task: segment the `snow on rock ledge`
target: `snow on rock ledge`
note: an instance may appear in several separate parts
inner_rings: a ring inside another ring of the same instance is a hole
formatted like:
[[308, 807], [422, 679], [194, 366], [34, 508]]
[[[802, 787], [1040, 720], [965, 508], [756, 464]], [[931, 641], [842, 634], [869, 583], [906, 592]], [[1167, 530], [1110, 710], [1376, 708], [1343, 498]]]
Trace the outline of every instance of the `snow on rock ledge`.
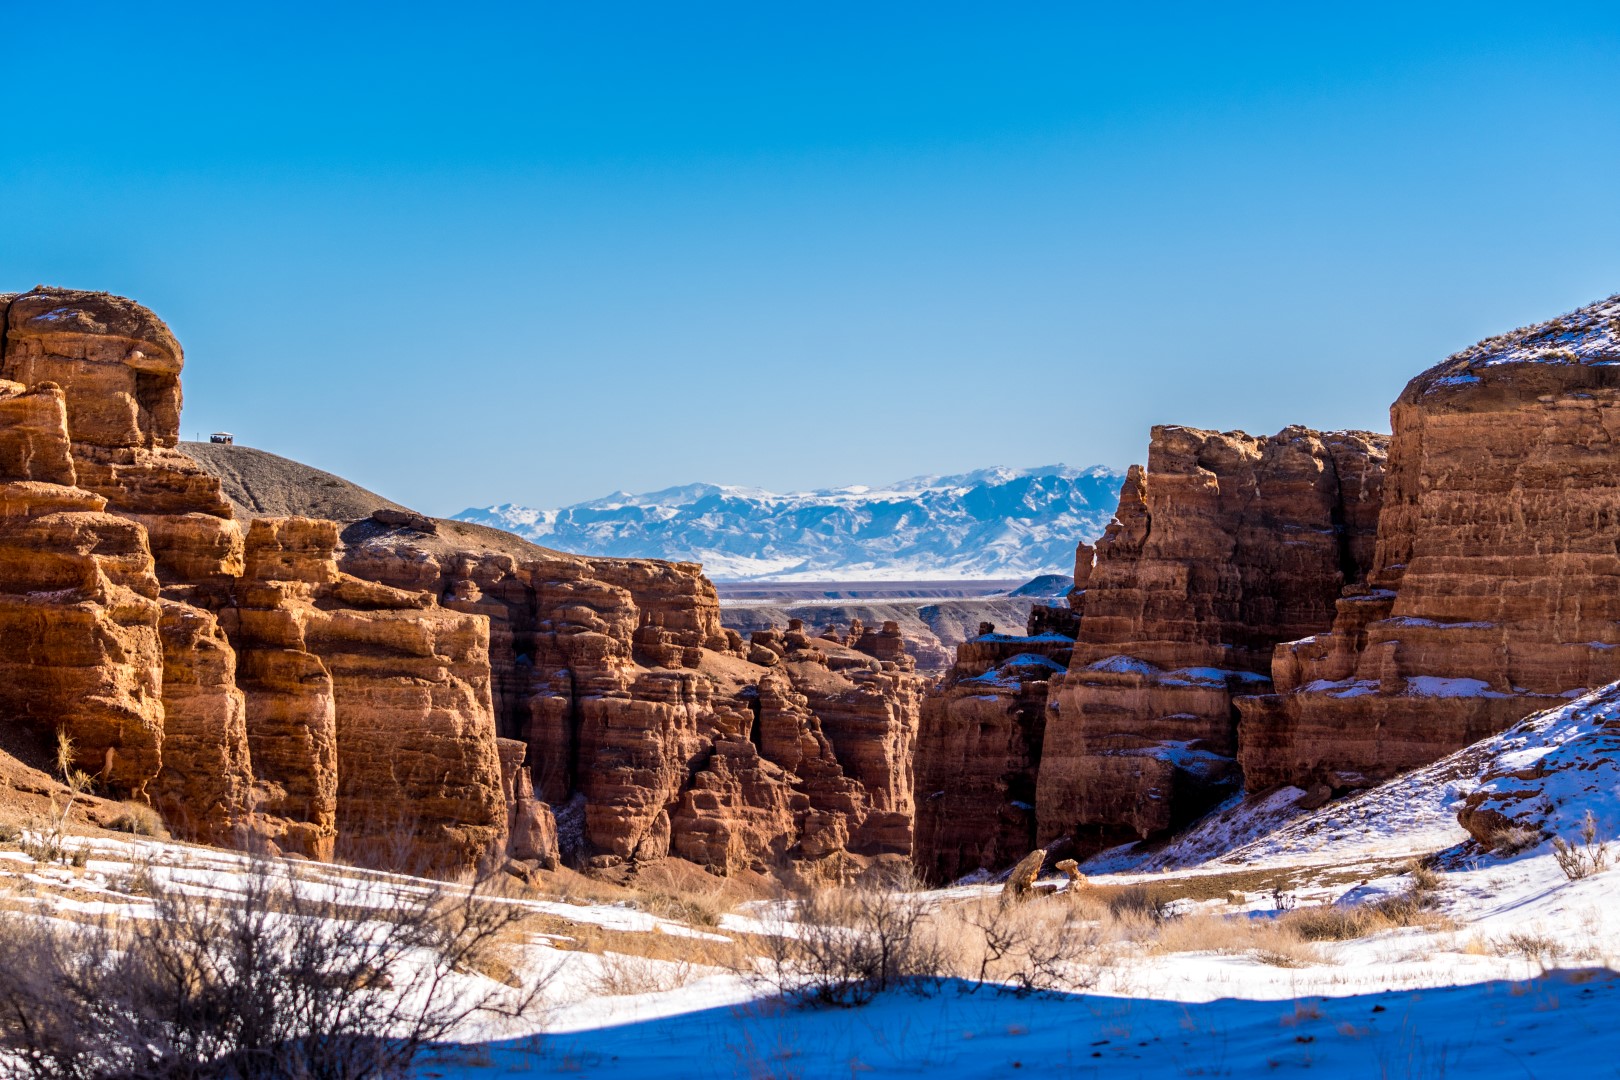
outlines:
[[1459, 822], [1477, 840], [1490, 846], [1502, 829], [1517, 827], [1537, 830], [1544, 836], [1575, 836], [1588, 809], [1594, 815], [1600, 839], [1620, 836], [1620, 685], [1617, 681], [1562, 707], [1532, 715], [1488, 742], [1490, 761], [1482, 768], [1479, 786], [1465, 799], [1458, 813]]

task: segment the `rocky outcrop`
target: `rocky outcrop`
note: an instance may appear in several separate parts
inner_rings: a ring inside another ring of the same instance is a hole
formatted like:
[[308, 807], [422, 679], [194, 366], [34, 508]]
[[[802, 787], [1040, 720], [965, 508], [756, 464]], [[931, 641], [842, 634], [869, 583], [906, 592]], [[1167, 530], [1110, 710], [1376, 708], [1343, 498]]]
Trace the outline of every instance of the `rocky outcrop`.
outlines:
[[337, 854], [459, 872], [503, 847], [508, 828], [488, 685], [487, 633], [483, 619], [440, 608], [429, 595], [393, 590], [337, 571], [337, 528], [327, 521], [257, 522], [248, 545], [216, 478], [177, 449], [181, 348], [160, 320], [139, 304], [105, 294], [38, 288], [3, 300], [0, 399], [0, 639], [0, 710], [46, 738], [59, 728], [74, 740], [77, 760], [109, 795], [152, 800], [180, 836], [215, 843], [261, 843], [322, 859]]
[[105, 511], [106, 499], [76, 485], [76, 472], [69, 448], [65, 394], [57, 384], [45, 381], [30, 387], [0, 381], [0, 642], [0, 716], [23, 724], [44, 740], [62, 731], [74, 741], [77, 763], [113, 794], [142, 797], [159, 769], [163, 736], [162, 671], [159, 589], [144, 529]]
[[183, 357], [178, 343], [163, 322], [138, 303], [108, 294], [58, 289], [41, 289], [16, 297], [8, 306], [1, 376], [33, 387], [50, 381], [63, 387], [78, 483], [106, 499], [108, 510], [134, 519], [146, 528], [160, 576], [166, 581], [196, 583], [241, 573], [241, 535], [217, 481], [175, 447], [178, 440]]
[[1235, 696], [1266, 689], [1273, 646], [1328, 627], [1341, 588], [1365, 577], [1372, 553], [1386, 447], [1385, 437], [1363, 432], [1321, 433], [1294, 426], [1265, 438], [1176, 427], [1154, 428], [1147, 467], [1130, 469], [1115, 520], [1096, 546], [1095, 568], [1076, 567], [1077, 590], [1083, 611], [1068, 672], [1051, 687], [1037, 797], [1038, 843], [1070, 835], [1081, 852], [1164, 833], [1190, 820], [1239, 783]]
[[1620, 412], [1620, 304], [1617, 297], [1550, 322], [1481, 342], [1413, 379], [1392, 408], [1393, 435], [1373, 567], [1365, 586], [1346, 590], [1331, 631], [1279, 646], [1273, 664], [1276, 694], [1242, 701], [1242, 764], [1251, 786], [1283, 782], [1338, 790], [1366, 786], [1502, 730], [1523, 716], [1620, 677], [1620, 484], [1615, 469]]
[[376, 518], [346, 533], [345, 572], [398, 587], [427, 590], [452, 609], [490, 618], [491, 685], [499, 732], [525, 744], [537, 794], [556, 806], [582, 794], [585, 857], [606, 865], [676, 855], [723, 872], [771, 869], [845, 852], [873, 855], [909, 853], [912, 806], [910, 763], [922, 688], [897, 627], [812, 639], [801, 627], [757, 633], [749, 643], [721, 626], [718, 597], [697, 564], [583, 558], [547, 551], [469, 525], [444, 521], [431, 536], [406, 525], [386, 528]]
[[445, 871], [479, 864], [505, 844], [508, 814], [489, 693], [487, 623], [480, 618], [440, 608], [429, 594], [392, 588], [344, 574], [336, 568], [337, 524], [302, 517], [254, 520], [246, 541], [246, 569], [233, 613], [244, 664], [253, 675], [295, 675], [274, 685], [249, 681], [249, 735], [262, 777], [279, 783], [286, 797], [265, 807], [265, 814], [286, 820], [278, 834], [322, 857], [336, 852], [354, 861]]
[[[1587, 856], [1595, 852], [1586, 843], [1604, 844], [1620, 836], [1620, 685], [1612, 683], [1561, 707], [1529, 716], [1502, 733], [1456, 755], [1457, 773], [1476, 777], [1458, 812], [1458, 820], [1474, 839], [1487, 848], [1525, 849], [1555, 836]], [[1589, 842], [1581, 834], [1591, 831]]]
[[1020, 637], [991, 631], [958, 646], [956, 665], [924, 699], [915, 765], [917, 800], [914, 864], [924, 879], [946, 883], [976, 869], [1000, 870], [1026, 855], [1036, 843], [1035, 786], [1041, 763], [1047, 696], [1052, 679], [1067, 670], [1074, 639], [1049, 632]]
[[500, 760], [502, 789], [508, 812], [508, 855], [519, 862], [534, 862], [544, 869], [556, 869], [560, 862], [559, 841], [556, 819], [549, 806], [535, 797], [530, 773], [527, 767], [527, 746], [519, 740], [497, 739]]
[[151, 788], [151, 799], [175, 835], [201, 843], [242, 846], [253, 842], [252, 817], [255, 803], [246, 719], [246, 698], [237, 680], [237, 657], [215, 615], [198, 607], [166, 599], [161, 602], [163, 736], [161, 769]]

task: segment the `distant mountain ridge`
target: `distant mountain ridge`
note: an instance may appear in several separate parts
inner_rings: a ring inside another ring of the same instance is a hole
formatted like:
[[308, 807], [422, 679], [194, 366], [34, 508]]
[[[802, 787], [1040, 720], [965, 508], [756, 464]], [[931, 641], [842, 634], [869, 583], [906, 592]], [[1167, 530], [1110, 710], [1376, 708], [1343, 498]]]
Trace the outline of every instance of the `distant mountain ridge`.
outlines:
[[916, 477], [881, 487], [856, 486], [781, 494], [757, 488], [697, 483], [636, 495], [624, 492], [555, 510], [508, 504], [462, 510], [455, 519], [502, 528], [549, 547], [590, 555], [700, 561], [717, 580], [1020, 578], [1072, 571], [1075, 543], [1098, 538], [1113, 515], [1124, 473], [1105, 467], [1073, 468], [1060, 464], [1027, 469], [989, 468], [958, 475]]

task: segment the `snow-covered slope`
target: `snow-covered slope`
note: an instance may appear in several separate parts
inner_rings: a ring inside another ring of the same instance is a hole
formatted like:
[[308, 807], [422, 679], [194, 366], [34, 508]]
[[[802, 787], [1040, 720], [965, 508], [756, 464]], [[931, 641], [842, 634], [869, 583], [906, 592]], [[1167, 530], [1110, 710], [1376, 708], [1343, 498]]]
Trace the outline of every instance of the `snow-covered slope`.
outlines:
[[782, 495], [755, 488], [696, 483], [640, 495], [622, 493], [560, 509], [544, 510], [509, 504], [463, 510], [456, 519], [502, 528], [552, 548], [593, 555], [701, 561], [711, 577], [721, 580], [1013, 578], [1072, 571], [1075, 542], [1097, 538], [1113, 515], [1123, 475], [1101, 466], [1082, 469], [1056, 465], [1029, 469], [990, 468], [962, 475], [917, 477], [884, 487], [855, 486]]

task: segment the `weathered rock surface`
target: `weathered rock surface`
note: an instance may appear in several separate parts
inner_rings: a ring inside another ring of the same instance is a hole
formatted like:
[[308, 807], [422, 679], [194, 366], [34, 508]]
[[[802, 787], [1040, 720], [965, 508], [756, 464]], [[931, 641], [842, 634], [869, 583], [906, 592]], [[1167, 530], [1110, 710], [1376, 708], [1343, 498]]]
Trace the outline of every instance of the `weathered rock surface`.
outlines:
[[915, 763], [917, 799], [914, 863], [925, 880], [947, 882], [977, 869], [1002, 869], [1034, 848], [1036, 780], [1041, 762], [1048, 689], [1052, 679], [1066, 671], [1073, 648], [1072, 638], [1048, 632], [1025, 637], [989, 633], [958, 646], [956, 665], [924, 700]]
[[246, 698], [237, 681], [237, 657], [214, 614], [194, 606], [167, 599], [161, 601], [163, 738], [161, 768], [150, 789], [151, 799], [175, 835], [194, 841], [224, 846], [249, 844], [255, 834], [250, 823], [254, 807], [253, 778], [246, 722]]
[[163, 739], [162, 648], [159, 637], [158, 585], [145, 533], [138, 525], [104, 512], [104, 498], [78, 487], [69, 447], [64, 391], [45, 381], [30, 389], [10, 381], [0, 383], [0, 643], [0, 714], [28, 726], [44, 738], [62, 730], [75, 741], [78, 764], [114, 793], [141, 797], [158, 770]]
[[[279, 782], [287, 797], [279, 806], [288, 825], [279, 834], [321, 856], [335, 851], [354, 861], [447, 870], [477, 865], [503, 848], [508, 814], [489, 692], [487, 622], [439, 607], [428, 594], [393, 588], [346, 575], [336, 568], [337, 523], [300, 518], [266, 518], [253, 521], [246, 542], [246, 572], [239, 588], [235, 631], [254, 680], [249, 683], [249, 735], [263, 778]], [[283, 676], [275, 686], [257, 681], [265, 673]]]
[[388, 857], [439, 870], [463, 870], [504, 848], [508, 825], [489, 692], [488, 640], [484, 620], [439, 607], [429, 595], [393, 590], [337, 571], [337, 527], [326, 521], [258, 522], [248, 545], [216, 478], [177, 446], [182, 351], [163, 323], [139, 304], [106, 294], [38, 289], [4, 299], [0, 394], [0, 640], [0, 709], [46, 737], [60, 727], [76, 741], [78, 761], [110, 794], [151, 799], [181, 836], [217, 843], [270, 843], [309, 856]]
[[78, 484], [106, 498], [108, 510], [132, 517], [146, 527], [160, 575], [166, 581], [197, 582], [240, 574], [241, 536], [217, 480], [177, 449], [181, 395], [179, 376], [184, 362], [180, 347], [163, 322], [140, 304], [107, 294], [62, 289], [41, 289], [16, 297], [8, 306], [0, 376], [32, 387], [49, 381], [63, 387]]
[[1610, 299], [1559, 319], [1482, 342], [1413, 379], [1392, 408], [1393, 435], [1373, 568], [1365, 587], [1349, 589], [1339, 601], [1332, 631], [1279, 646], [1273, 664], [1276, 695], [1242, 701], [1242, 765], [1251, 787], [1282, 783], [1350, 788], [1368, 785], [1502, 730], [1523, 716], [1620, 677], [1620, 476], [1615, 442], [1620, 413], [1620, 299]]
[[350, 529], [342, 566], [357, 576], [441, 595], [445, 607], [489, 616], [493, 700], [500, 734], [526, 743], [537, 793], [553, 805], [584, 795], [584, 838], [590, 857], [616, 863], [676, 855], [723, 872], [770, 868], [842, 853], [908, 854], [912, 811], [910, 762], [922, 687], [896, 627], [814, 639], [801, 629], [760, 632], [748, 644], [720, 625], [718, 597], [696, 564], [581, 558], [547, 551], [473, 525], [440, 521], [437, 534], [373, 520]]
[[1096, 546], [1095, 568], [1076, 567], [1077, 593], [1083, 610], [1069, 670], [1051, 689], [1037, 795], [1038, 843], [1070, 835], [1081, 852], [1164, 833], [1190, 820], [1239, 783], [1235, 696], [1266, 689], [1273, 646], [1328, 627], [1339, 591], [1367, 574], [1381, 491], [1386, 438], [1365, 432], [1317, 432], [1295, 426], [1266, 438], [1177, 427], [1154, 428], [1147, 469], [1130, 469], [1114, 522]]
[[545, 869], [555, 869], [560, 862], [558, 829], [555, 817], [549, 806], [536, 798], [526, 760], [528, 749], [520, 740], [498, 739], [497, 743], [500, 759], [502, 788], [508, 810], [508, 854], [515, 860], [537, 862]]

